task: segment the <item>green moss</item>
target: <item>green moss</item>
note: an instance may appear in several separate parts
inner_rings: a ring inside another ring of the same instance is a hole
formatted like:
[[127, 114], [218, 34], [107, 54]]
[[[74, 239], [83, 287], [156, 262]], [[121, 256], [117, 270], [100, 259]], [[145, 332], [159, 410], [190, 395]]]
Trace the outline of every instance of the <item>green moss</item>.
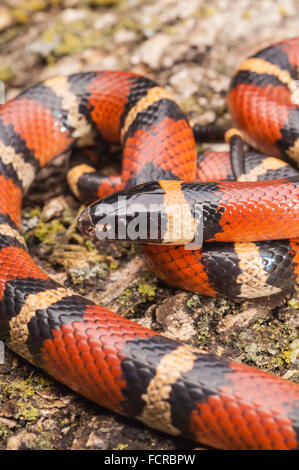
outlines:
[[[235, 313], [237, 310], [237, 308], [233, 302], [226, 299], [218, 298], [215, 302], [213, 309], [209, 310], [209, 312], [200, 315], [197, 325], [198, 334], [197, 337], [197, 341], [198, 345], [203, 346], [208, 346], [215, 341], [215, 327], [224, 316], [228, 313]], [[190, 302], [192, 306], [193, 301], [198, 306], [197, 302], [201, 299], [196, 299], [197, 296], [193, 296], [194, 300]]]
[[128, 16], [125, 15], [120, 17], [116, 27], [116, 30], [120, 29], [124, 29], [129, 30], [135, 32], [138, 30], [139, 26], [137, 22], [132, 18], [129, 16]]
[[78, 54], [80, 53], [89, 47], [103, 47], [104, 45], [102, 32], [93, 28], [89, 17], [85, 20], [76, 20], [66, 24], [62, 20], [56, 22], [54, 26], [47, 29], [31, 46], [32, 50], [47, 60], [49, 57], [50, 64], [55, 62], [55, 57]]
[[12, 9], [12, 14], [15, 19], [16, 19], [18, 23], [25, 24], [27, 23], [29, 18], [26, 10], [20, 7], [13, 10]]
[[55, 56], [51, 55], [49, 55], [46, 57], [46, 61], [48, 66], [53, 66], [56, 62], [56, 60]]
[[198, 295], [193, 295], [186, 301], [186, 305], [187, 307], [192, 309], [200, 306], [201, 304], [201, 303], [200, 299]]
[[0, 65], [0, 81], [4, 82], [8, 82], [12, 77], [12, 71], [10, 67], [5, 65]]
[[165, 28], [165, 32], [166, 34], [174, 36], [177, 35], [178, 31], [178, 29], [175, 25], [171, 25]]
[[23, 418], [27, 421], [34, 421], [38, 418], [39, 414], [39, 413], [38, 409], [37, 409], [31, 405], [26, 403], [18, 403], [17, 405], [19, 410], [17, 414], [16, 418], [22, 417]]
[[42, 376], [36, 375], [33, 371], [29, 376], [29, 377], [24, 380], [24, 384], [28, 386], [32, 387], [31, 390], [34, 389], [34, 391], [39, 391], [49, 387], [52, 383], [50, 378], [48, 377], [46, 378]]
[[292, 352], [291, 350], [282, 350], [281, 352], [280, 359], [281, 357], [281, 362], [287, 366], [289, 366], [291, 364]]
[[295, 384], [299, 384], [299, 372], [297, 372], [293, 374], [291, 378], [292, 382], [297, 383]]
[[37, 12], [38, 11], [42, 11], [49, 7], [49, 0], [23, 0], [21, 3], [20, 1], [18, 6], [12, 10], [12, 14], [17, 21], [22, 24], [26, 24], [30, 19], [31, 17], [31, 13]]
[[207, 18], [209, 18], [213, 16], [218, 13], [218, 9], [212, 6], [207, 6], [209, 7], [204, 7], [203, 10], [203, 16]]
[[16, 25], [16, 27], [12, 27], [5, 29], [0, 35], [0, 46], [9, 42], [10, 41], [12, 41], [17, 35], [19, 31], [19, 29]]
[[288, 301], [288, 305], [292, 308], [296, 310], [299, 310], [299, 300], [293, 299], [292, 299]]
[[33, 373], [25, 379], [15, 379], [10, 384], [0, 379], [0, 383], [1, 395], [3, 399], [11, 399], [15, 397], [21, 396], [26, 399], [34, 395], [38, 391], [42, 390], [50, 386], [51, 382], [50, 379], [46, 379]]
[[30, 217], [39, 217], [40, 219], [41, 215], [41, 211], [40, 207], [36, 206], [36, 207], [31, 210], [30, 209], [29, 216]]
[[52, 43], [55, 38], [56, 34], [57, 34], [54, 29], [52, 30], [48, 30], [44, 31], [41, 37], [43, 41], [50, 43]]
[[4, 425], [1, 423], [0, 424], [0, 440], [4, 440], [7, 439], [8, 435], [9, 435], [8, 428]]
[[35, 229], [38, 225], [40, 221], [41, 215], [41, 210], [39, 207], [35, 207], [35, 208], [28, 211], [29, 210], [22, 210], [22, 221], [23, 235], [25, 239], [25, 241], [29, 241], [30, 237], [34, 236], [34, 231]]
[[197, 328], [198, 332], [197, 337], [197, 342], [200, 347], [207, 346], [210, 344], [211, 333], [212, 331], [211, 324], [211, 314], [205, 314], [200, 317], [200, 318], [197, 324]]
[[155, 283], [151, 279], [151, 275], [146, 273], [146, 274], [142, 276], [132, 288], [126, 288], [121, 294], [117, 300], [120, 305], [126, 310], [123, 313], [123, 315], [128, 318], [132, 318], [138, 316], [138, 312], [142, 312], [144, 306], [149, 302], [154, 302], [156, 297], [157, 287]]
[[67, 32], [62, 36], [60, 44], [58, 46], [55, 51], [57, 55], [68, 55], [73, 54], [80, 51], [81, 46], [81, 42], [79, 37], [74, 34], [70, 32]]
[[69, 420], [66, 418], [62, 419], [61, 418], [60, 423], [63, 427], [64, 426], [68, 424], [69, 424]]
[[88, 252], [92, 252], [97, 249], [96, 248], [93, 243], [92, 240], [86, 239], [84, 241], [84, 245], [85, 245], [88, 251]]
[[262, 320], [258, 320], [250, 329], [243, 331], [234, 338], [234, 348], [240, 351], [239, 360], [266, 370], [276, 371], [280, 369], [289, 367], [296, 359], [298, 353], [293, 350], [291, 346], [298, 336], [295, 327], [291, 325], [275, 322], [263, 325]]
[[92, 266], [86, 265], [86, 266], [75, 268], [69, 268], [69, 274], [74, 285], [79, 285], [85, 282], [92, 282], [98, 279], [106, 279], [109, 273], [109, 267], [107, 263], [103, 262], [99, 262]]
[[51, 434], [47, 432], [43, 432], [35, 439], [35, 443], [40, 450], [54, 450], [54, 448], [52, 440], [52, 436]]
[[193, 112], [197, 114], [198, 116], [203, 111], [198, 103], [198, 98], [193, 95], [187, 99], [180, 103], [180, 105], [183, 110], [186, 114], [190, 114]]
[[77, 211], [73, 209], [71, 207], [67, 207], [63, 210], [62, 215], [62, 222], [69, 226], [73, 224], [74, 221], [77, 214]]
[[235, 307], [233, 303], [228, 300], [229, 299], [221, 298], [223, 299], [218, 299], [218, 300], [215, 307], [215, 313], [217, 313], [220, 319], [224, 314], [229, 312], [232, 313], [237, 313], [238, 311], [237, 307]]
[[109, 267], [110, 270], [114, 270], [118, 268], [119, 264], [118, 265], [117, 261], [114, 260], [110, 262]]
[[128, 288], [124, 290], [118, 300], [121, 305], [124, 306], [131, 306], [133, 302], [133, 291], [130, 289]]
[[46, 9], [48, 5], [48, 1], [46, 0], [29, 0], [28, 3], [28, 8], [32, 11], [42, 11]]
[[146, 300], [150, 301], [151, 303], [154, 299], [156, 294], [157, 287], [154, 283], [148, 282], [144, 279], [142, 279], [138, 284], [138, 290], [139, 294], [140, 294], [146, 298]]
[[[122, 306], [126, 307], [134, 305], [139, 305], [148, 302], [153, 302], [155, 298], [156, 294], [157, 288], [156, 284], [150, 280], [150, 274], [146, 274], [141, 277], [133, 288], [126, 288], [122, 293], [118, 300], [118, 301]], [[131, 313], [135, 313], [132, 310]]]
[[219, 10], [216, 8], [212, 6], [208, 6], [204, 5], [195, 10], [194, 15], [195, 18], [209, 18], [213, 16], [218, 13]]
[[66, 231], [66, 228], [61, 223], [58, 219], [54, 219], [48, 223], [40, 221], [38, 224], [34, 232], [35, 236], [39, 239], [40, 242], [51, 245], [51, 244], [55, 244], [57, 235], [58, 233], [62, 233]]
[[128, 444], [118, 444], [116, 449], [119, 450], [125, 450], [128, 446]]

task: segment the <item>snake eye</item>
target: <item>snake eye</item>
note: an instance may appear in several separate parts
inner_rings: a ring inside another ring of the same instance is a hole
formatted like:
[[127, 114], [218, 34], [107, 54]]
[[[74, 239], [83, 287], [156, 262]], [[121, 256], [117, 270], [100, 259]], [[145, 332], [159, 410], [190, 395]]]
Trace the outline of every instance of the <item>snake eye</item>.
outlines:
[[93, 226], [89, 226], [86, 230], [86, 232], [91, 238], [95, 233], [95, 231]]

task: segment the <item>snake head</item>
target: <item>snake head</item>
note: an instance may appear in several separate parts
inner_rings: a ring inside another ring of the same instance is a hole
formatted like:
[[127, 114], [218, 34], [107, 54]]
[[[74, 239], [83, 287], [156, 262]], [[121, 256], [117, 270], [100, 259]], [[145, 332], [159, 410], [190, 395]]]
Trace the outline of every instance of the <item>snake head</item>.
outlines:
[[190, 210], [190, 206], [182, 195], [180, 181], [157, 181], [142, 184], [126, 190], [115, 193], [95, 202], [83, 211], [78, 220], [78, 226], [81, 232], [89, 236], [95, 236], [98, 240], [123, 241], [129, 241], [142, 244], [171, 244], [179, 245], [193, 243], [196, 230], [196, 222]]
[[92, 222], [92, 220], [90, 216], [90, 211], [89, 207], [85, 208], [80, 215], [77, 220], [77, 226], [79, 230], [82, 234], [91, 238], [95, 236], [95, 228]]
[[131, 241], [138, 243], [152, 243], [155, 239], [155, 243], [161, 243], [161, 228], [163, 224], [163, 191], [160, 185], [154, 181], [150, 183], [143, 184], [130, 189], [118, 192], [96, 201], [85, 209], [80, 215], [78, 219], [78, 227], [82, 234], [89, 236], [94, 236], [101, 240], [116, 241], [114, 240]]

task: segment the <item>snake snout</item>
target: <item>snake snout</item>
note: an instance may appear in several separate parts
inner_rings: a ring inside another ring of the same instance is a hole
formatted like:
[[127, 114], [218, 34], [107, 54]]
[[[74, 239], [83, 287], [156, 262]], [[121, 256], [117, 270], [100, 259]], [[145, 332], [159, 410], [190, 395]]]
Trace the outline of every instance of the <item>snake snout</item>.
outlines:
[[95, 229], [91, 219], [89, 207], [88, 207], [82, 211], [77, 220], [77, 225], [78, 229], [82, 234], [86, 236], [93, 237], [95, 233]]

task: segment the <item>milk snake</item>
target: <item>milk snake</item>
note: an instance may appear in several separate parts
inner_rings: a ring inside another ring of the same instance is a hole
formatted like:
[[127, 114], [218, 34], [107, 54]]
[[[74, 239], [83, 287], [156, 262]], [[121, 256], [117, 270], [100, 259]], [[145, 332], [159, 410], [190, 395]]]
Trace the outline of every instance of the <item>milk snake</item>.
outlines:
[[[227, 449], [295, 449], [299, 447], [299, 391], [297, 385], [262, 371], [185, 346], [131, 322], [94, 303], [57, 283], [36, 265], [28, 253], [23, 238], [20, 234], [22, 197], [32, 182], [38, 169], [66, 151], [104, 142], [123, 143], [122, 176], [102, 177], [97, 171], [92, 155], [86, 163], [78, 153], [72, 160], [67, 180], [77, 196], [113, 198], [112, 192], [122, 190], [128, 195], [136, 194], [135, 186], [145, 183], [144, 192], [157, 192], [165, 209], [175, 198], [190, 204], [189, 222], [194, 222], [192, 203], [194, 195], [201, 194], [205, 222], [213, 221], [204, 233], [205, 244], [202, 250], [185, 251], [183, 246], [142, 245], [150, 268], [169, 284], [211, 296], [221, 294], [237, 297], [254, 297], [276, 293], [291, 287], [299, 279], [299, 261], [298, 172], [286, 162], [299, 162], [299, 114], [296, 93], [296, 81], [299, 77], [299, 37], [268, 47], [242, 63], [234, 77], [228, 96], [228, 105], [234, 122], [249, 144], [270, 157], [263, 156], [250, 148], [239, 167], [232, 163], [232, 154], [211, 152], [197, 156], [195, 140], [205, 134], [198, 128], [193, 130], [170, 93], [149, 79], [126, 72], [91, 72], [51, 78], [28, 89], [0, 108], [0, 334], [10, 348], [69, 387], [103, 406], [170, 434], [183, 436], [213, 447]], [[89, 232], [94, 228], [95, 204], [85, 211], [79, 220], [80, 230]], [[194, 186], [196, 178], [206, 183]], [[268, 231], [275, 240], [267, 241]], [[236, 133], [229, 138], [232, 144], [236, 137]]]

